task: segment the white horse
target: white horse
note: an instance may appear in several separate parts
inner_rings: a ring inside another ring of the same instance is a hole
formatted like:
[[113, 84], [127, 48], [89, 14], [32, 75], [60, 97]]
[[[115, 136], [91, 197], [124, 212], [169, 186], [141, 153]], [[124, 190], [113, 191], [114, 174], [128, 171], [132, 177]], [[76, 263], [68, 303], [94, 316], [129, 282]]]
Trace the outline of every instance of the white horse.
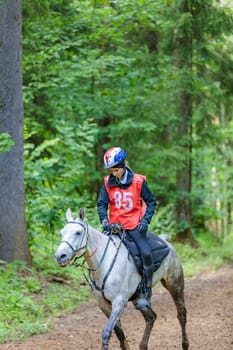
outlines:
[[[120, 318], [129, 300], [135, 304], [139, 296], [138, 291], [138, 287], [141, 281], [141, 277], [136, 268], [133, 260], [129, 255], [128, 251], [117, 235], [107, 236], [89, 225], [84, 220], [84, 213], [82, 209], [79, 209], [79, 213], [77, 218], [73, 218], [71, 210], [67, 209], [66, 215], [67, 223], [61, 231], [62, 241], [55, 254], [55, 258], [58, 264], [63, 267], [70, 263], [75, 258], [83, 256], [89, 265], [89, 282], [92, 290], [98, 302], [100, 308], [108, 318], [107, 324], [102, 332], [102, 350], [109, 350], [109, 341], [113, 330], [114, 330], [120, 342], [120, 348], [123, 350], [129, 350], [129, 346], [121, 326]], [[169, 291], [173, 299], [177, 309], [177, 316], [181, 326], [182, 336], [182, 350], [188, 350], [189, 344], [186, 332], [186, 311], [184, 299], [184, 282], [182, 266], [171, 244], [166, 241], [170, 248], [169, 252], [153, 275], [153, 285], [161, 281], [163, 286]], [[157, 316], [150, 306], [140, 310], [145, 319], [146, 325], [145, 330], [139, 348], [141, 350], [147, 350], [149, 339], [154, 322]], [[161, 234], [160, 238], [165, 239]]]

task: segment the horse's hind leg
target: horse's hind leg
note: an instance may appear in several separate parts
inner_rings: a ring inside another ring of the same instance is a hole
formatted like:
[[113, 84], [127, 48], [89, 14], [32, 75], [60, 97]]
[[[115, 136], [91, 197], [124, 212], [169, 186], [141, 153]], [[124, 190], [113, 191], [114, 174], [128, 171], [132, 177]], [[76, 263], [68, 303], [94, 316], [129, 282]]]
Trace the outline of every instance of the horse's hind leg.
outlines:
[[184, 283], [183, 272], [181, 271], [180, 275], [175, 277], [171, 277], [167, 280], [163, 279], [161, 281], [163, 285], [170, 293], [173, 299], [177, 309], [177, 317], [181, 326], [182, 334], [182, 349], [184, 350], [188, 350], [189, 346], [189, 343], [186, 331], [186, 321], [187, 323], [186, 315], [187, 313], [185, 305], [184, 296]]
[[147, 350], [148, 348], [148, 344], [152, 329], [155, 321], [157, 317], [156, 313], [153, 311], [151, 307], [147, 308], [138, 310], [142, 313], [146, 323], [146, 327], [141, 341], [139, 347], [140, 350]]

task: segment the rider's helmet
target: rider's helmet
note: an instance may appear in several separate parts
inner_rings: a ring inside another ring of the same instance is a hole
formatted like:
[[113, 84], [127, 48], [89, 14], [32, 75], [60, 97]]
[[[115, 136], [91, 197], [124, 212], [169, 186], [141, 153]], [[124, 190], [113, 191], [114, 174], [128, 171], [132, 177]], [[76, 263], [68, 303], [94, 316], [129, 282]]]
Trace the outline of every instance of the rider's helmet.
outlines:
[[[119, 166], [126, 158], [126, 154], [124, 150], [122, 148], [118, 147], [113, 147], [106, 151], [106, 152], [104, 156], [104, 168], [107, 169]], [[124, 166], [125, 165], [121, 166], [124, 167]]]

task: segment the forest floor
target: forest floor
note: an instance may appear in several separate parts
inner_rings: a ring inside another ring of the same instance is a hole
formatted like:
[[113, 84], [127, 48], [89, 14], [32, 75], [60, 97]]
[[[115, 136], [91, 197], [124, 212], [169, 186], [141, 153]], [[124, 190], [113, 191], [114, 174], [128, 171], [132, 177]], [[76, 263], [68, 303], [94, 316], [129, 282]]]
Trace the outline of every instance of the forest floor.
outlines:
[[[190, 350], [229, 350], [233, 349], [233, 265], [214, 272], [206, 272], [191, 278], [186, 278], [185, 293], [186, 304], [188, 315], [187, 331], [190, 343]], [[31, 336], [27, 341], [22, 341], [0, 344], [0, 350], [96, 350], [101, 349], [101, 333], [106, 321], [105, 317], [101, 312], [94, 301], [89, 304], [81, 306], [71, 312], [56, 319], [53, 325], [53, 329], [49, 333]], [[153, 289], [152, 305], [158, 316], [153, 329], [149, 343], [149, 350], [169, 350], [182, 349], [180, 328], [177, 320], [175, 307], [169, 294], [161, 285]], [[144, 326], [144, 321], [140, 313], [134, 309], [133, 305], [129, 303], [122, 317], [122, 324], [128, 339], [130, 349], [134, 350], [138, 349]], [[118, 342], [114, 334], [110, 342], [109, 350], [115, 350], [120, 349]]]

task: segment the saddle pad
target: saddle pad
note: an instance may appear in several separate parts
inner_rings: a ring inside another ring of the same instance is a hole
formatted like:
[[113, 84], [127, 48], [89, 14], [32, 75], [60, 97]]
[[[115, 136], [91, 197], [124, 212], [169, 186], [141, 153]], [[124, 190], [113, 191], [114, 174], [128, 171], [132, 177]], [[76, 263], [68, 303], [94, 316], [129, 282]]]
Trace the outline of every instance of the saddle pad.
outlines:
[[[170, 250], [169, 246], [161, 239], [157, 236], [151, 233], [148, 234], [150, 245], [151, 245], [152, 255], [154, 270], [155, 271], [160, 267], [161, 263], [163, 260], [168, 254]], [[137, 269], [140, 274], [142, 275], [143, 270], [143, 266], [141, 256], [139, 252], [138, 248], [132, 239], [124, 233], [120, 233], [121, 238], [123, 243], [124, 243], [133, 259], [135, 263]]]

